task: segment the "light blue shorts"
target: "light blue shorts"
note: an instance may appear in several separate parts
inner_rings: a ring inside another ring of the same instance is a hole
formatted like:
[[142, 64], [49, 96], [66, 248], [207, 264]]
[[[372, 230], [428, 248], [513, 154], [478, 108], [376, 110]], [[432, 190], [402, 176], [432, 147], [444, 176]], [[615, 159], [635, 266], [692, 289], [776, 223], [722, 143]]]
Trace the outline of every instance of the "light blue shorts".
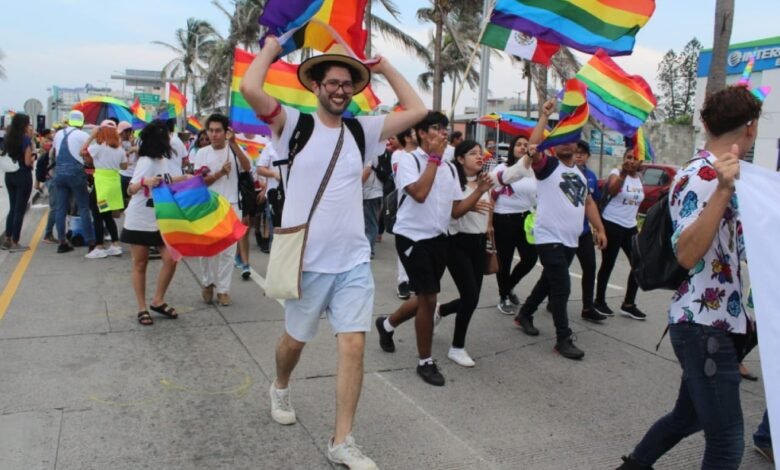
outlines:
[[308, 342], [313, 339], [318, 329], [321, 315], [324, 311], [335, 333], [370, 332], [374, 299], [374, 281], [369, 263], [363, 263], [344, 273], [330, 274], [303, 271], [301, 283], [302, 299], [285, 301], [285, 326], [287, 334], [299, 342]]

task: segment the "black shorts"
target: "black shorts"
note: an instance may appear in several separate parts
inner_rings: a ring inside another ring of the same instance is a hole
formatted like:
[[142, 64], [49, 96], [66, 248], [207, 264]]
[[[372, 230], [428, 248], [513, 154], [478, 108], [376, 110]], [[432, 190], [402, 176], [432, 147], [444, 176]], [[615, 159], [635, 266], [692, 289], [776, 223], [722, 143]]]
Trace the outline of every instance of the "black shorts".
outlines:
[[396, 249], [400, 260], [409, 278], [410, 290], [418, 294], [438, 294], [440, 290], [440, 281], [446, 268], [449, 243], [449, 237], [443, 235], [430, 239], [426, 239], [415, 242], [396, 233], [395, 238]]
[[165, 244], [159, 231], [153, 232], [145, 231], [131, 230], [124, 228], [121, 233], [120, 240], [121, 242], [129, 244], [145, 246], [152, 246], [159, 247]]

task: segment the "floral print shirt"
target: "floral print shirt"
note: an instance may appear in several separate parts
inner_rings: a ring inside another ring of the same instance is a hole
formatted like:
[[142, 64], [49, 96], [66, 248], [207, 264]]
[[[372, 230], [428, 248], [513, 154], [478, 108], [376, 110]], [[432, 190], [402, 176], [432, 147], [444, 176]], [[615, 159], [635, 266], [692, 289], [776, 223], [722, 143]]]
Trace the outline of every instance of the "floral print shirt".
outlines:
[[[741, 262], [745, 260], [745, 252], [742, 226], [739, 216], [737, 197], [734, 193], [724, 214], [712, 245], [701, 260], [689, 272], [687, 280], [683, 282], [673, 297], [669, 312], [669, 324], [696, 323], [742, 334], [746, 333], [747, 315], [743, 301], [742, 289]], [[717, 174], [713, 166], [717, 158], [708, 151], [702, 151], [681, 170], [674, 179], [670, 196], [670, 207], [673, 229], [672, 243], [676, 252], [678, 241], [683, 231], [697, 220], [718, 185]]]

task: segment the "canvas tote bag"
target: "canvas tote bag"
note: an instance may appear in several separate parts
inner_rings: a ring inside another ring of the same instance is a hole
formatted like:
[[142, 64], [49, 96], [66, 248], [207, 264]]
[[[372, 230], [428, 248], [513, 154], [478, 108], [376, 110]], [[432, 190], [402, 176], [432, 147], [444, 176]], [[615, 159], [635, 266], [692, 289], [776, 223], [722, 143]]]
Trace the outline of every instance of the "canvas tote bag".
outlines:
[[276, 299], [299, 299], [301, 295], [301, 280], [304, 252], [307, 239], [309, 224], [331, 176], [342, 147], [344, 138], [344, 125], [342, 124], [338, 141], [329, 165], [315, 197], [306, 223], [292, 227], [275, 229], [272, 247], [269, 259], [266, 280], [265, 291], [267, 296]]

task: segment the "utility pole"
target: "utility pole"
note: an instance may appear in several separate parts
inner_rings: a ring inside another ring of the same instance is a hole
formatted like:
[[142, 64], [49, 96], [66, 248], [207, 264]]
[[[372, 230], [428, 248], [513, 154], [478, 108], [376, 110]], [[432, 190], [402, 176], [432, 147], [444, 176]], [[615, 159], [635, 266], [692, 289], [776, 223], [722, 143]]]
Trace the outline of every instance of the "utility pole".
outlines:
[[[480, 82], [478, 100], [478, 116], [484, 116], [487, 112], [486, 108], [487, 106], [489, 77], [490, 65], [489, 61], [490, 53], [488, 46], [481, 46], [481, 57]], [[492, 0], [483, 0], [483, 23], [489, 21], [489, 16], [493, 7]], [[476, 133], [476, 141], [482, 145], [485, 143], [486, 130], [485, 126], [477, 126]]]

